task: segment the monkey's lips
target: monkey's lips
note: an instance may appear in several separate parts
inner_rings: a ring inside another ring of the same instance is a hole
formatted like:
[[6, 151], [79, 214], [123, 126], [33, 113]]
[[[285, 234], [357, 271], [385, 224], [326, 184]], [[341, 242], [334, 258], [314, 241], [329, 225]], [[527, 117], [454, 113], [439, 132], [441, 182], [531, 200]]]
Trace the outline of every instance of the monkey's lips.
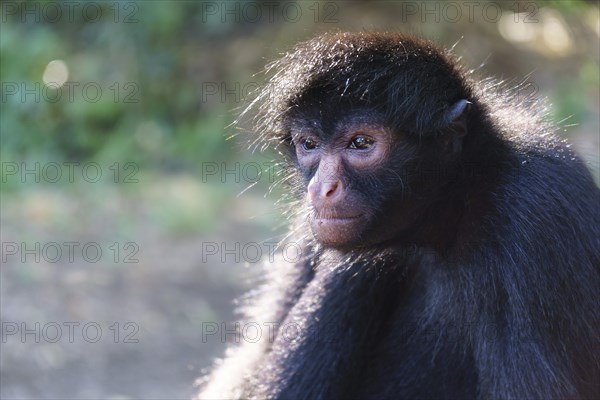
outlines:
[[316, 215], [310, 221], [312, 231], [315, 237], [320, 243], [334, 247], [347, 245], [355, 241], [362, 231], [364, 227], [363, 217], [360, 215], [346, 215], [320, 216]]

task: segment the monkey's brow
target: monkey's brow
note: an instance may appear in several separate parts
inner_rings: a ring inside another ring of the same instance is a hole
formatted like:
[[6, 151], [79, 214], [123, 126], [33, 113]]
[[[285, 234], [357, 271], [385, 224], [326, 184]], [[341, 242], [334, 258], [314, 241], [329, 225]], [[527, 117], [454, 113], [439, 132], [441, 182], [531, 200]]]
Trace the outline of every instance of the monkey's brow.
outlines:
[[388, 131], [389, 127], [384, 124], [379, 122], [367, 121], [351, 121], [353, 122], [341, 124], [336, 127], [335, 132], [339, 134], [349, 134], [357, 132], [364, 131], [364, 133], [373, 132], [379, 132]]
[[326, 117], [311, 117], [307, 116], [292, 118], [289, 122], [290, 131], [293, 139], [308, 135], [313, 135], [323, 139], [327, 139], [336, 136], [350, 134], [357, 130], [374, 131], [388, 131], [390, 127], [386, 123], [382, 114], [368, 109], [355, 109], [340, 113], [343, 115], [328, 118]]

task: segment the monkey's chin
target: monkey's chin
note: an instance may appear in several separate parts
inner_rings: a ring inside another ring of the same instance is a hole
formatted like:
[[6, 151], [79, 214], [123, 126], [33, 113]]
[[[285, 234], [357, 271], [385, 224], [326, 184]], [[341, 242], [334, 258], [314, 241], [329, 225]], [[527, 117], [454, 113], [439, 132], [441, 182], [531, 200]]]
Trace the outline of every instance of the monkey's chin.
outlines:
[[356, 243], [359, 239], [360, 235], [363, 230], [365, 225], [363, 219], [359, 216], [354, 217], [342, 218], [313, 218], [310, 223], [313, 234], [318, 242], [326, 246], [341, 248], [350, 246]]

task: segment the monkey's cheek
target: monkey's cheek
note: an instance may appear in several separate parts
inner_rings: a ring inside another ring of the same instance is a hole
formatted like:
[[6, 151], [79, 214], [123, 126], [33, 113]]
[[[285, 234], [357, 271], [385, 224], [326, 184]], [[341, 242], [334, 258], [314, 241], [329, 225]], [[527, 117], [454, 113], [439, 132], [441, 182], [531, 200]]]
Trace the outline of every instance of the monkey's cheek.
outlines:
[[350, 245], [354, 243], [357, 240], [365, 225], [361, 217], [356, 217], [354, 218], [342, 218], [312, 219], [311, 222], [311, 229], [317, 241], [326, 246], [338, 247]]

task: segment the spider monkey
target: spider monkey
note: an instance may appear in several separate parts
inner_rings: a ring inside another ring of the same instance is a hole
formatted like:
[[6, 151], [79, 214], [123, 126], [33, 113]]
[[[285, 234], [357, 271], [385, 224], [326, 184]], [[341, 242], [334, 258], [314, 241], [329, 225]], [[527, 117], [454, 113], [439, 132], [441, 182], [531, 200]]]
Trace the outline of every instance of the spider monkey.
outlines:
[[[257, 127], [259, 142], [271, 144], [281, 153], [289, 174], [293, 239], [303, 247], [302, 260], [272, 266], [263, 292], [248, 302], [247, 321], [272, 324], [273, 331], [259, 342], [232, 347], [222, 363], [208, 376], [200, 398], [303, 399], [510, 399], [600, 399], [600, 191], [580, 159], [570, 150], [535, 102], [520, 102], [471, 77], [448, 52], [427, 41], [394, 33], [328, 33], [301, 44], [270, 66], [271, 78], [258, 98]], [[297, 331], [292, 337], [284, 331], [292, 325]]]

